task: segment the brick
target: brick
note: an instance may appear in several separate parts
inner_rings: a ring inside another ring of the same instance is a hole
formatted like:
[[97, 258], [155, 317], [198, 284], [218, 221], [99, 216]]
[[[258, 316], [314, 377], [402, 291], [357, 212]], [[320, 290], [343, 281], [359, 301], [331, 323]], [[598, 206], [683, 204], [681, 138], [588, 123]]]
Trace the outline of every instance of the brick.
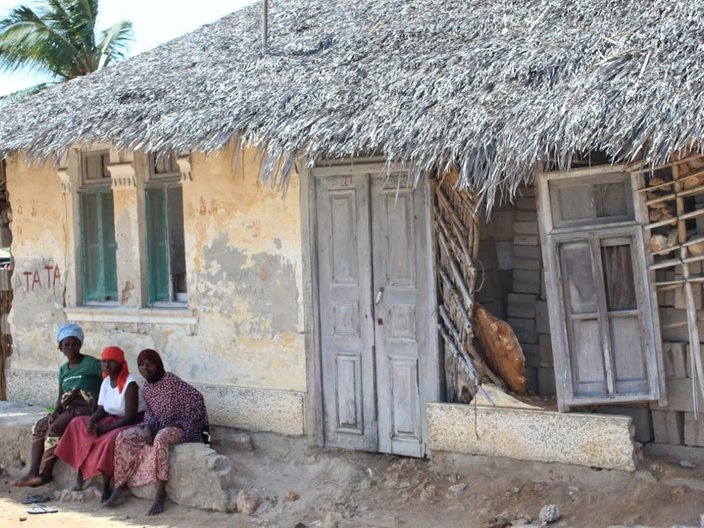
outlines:
[[649, 442], [653, 440], [653, 423], [651, 411], [647, 405], [643, 406], [610, 406], [605, 406], [599, 407], [598, 412], [604, 414], [629, 416], [632, 418], [635, 429], [635, 433], [634, 437], [636, 441], [643, 443]]
[[665, 411], [657, 410], [651, 410], [652, 420], [653, 425], [654, 439], [656, 443], [678, 445], [682, 444], [684, 433], [684, 414], [680, 412]]
[[526, 294], [512, 293], [508, 295], [508, 315], [511, 317], [526, 318], [535, 319], [536, 313], [536, 295], [532, 294]]
[[[514, 258], [513, 269], [520, 270], [542, 270], [542, 263], [540, 260], [532, 259], [518, 258]], [[520, 245], [515, 247], [521, 247]]]
[[554, 364], [552, 349], [552, 345], [551, 341], [550, 336], [540, 334], [539, 337], [540, 361], [542, 367], [552, 367]]
[[477, 289], [476, 294], [476, 299], [481, 303], [485, 303], [495, 301], [500, 299], [503, 297], [497, 274], [492, 271], [486, 271], [477, 275], [476, 284]]
[[520, 222], [516, 221], [513, 226], [514, 234], [519, 234], [538, 235], [538, 226], [537, 222]]
[[521, 197], [516, 199], [516, 209], [523, 210], [537, 210], [537, 205], [535, 197], [529, 197]]
[[[689, 341], [689, 335], [687, 325], [687, 318], [685, 310], [670, 308], [661, 308], [659, 312], [661, 327], [661, 332], [663, 341]], [[704, 335], [701, 331], [704, 329], [700, 324], [700, 334]]]
[[535, 394], [539, 394], [538, 367], [530, 367], [526, 366], [525, 371], [525, 375], [527, 379], [527, 384], [529, 392]]
[[535, 323], [534, 319], [525, 319], [509, 317], [507, 321], [513, 330], [516, 337], [520, 343], [538, 343], [538, 335], [535, 331]]
[[678, 342], [665, 342], [663, 345], [663, 357], [666, 377], [671, 378], [685, 378], [689, 377], [688, 372], [687, 352], [686, 350], [687, 346], [686, 343]]
[[699, 420], [695, 420], [694, 413], [684, 412], [684, 444], [689, 446], [704, 447], [704, 416], [700, 414]]
[[538, 235], [533, 235], [517, 234], [513, 237], [513, 241], [515, 245], [520, 245], [539, 246], [540, 240]]
[[513, 270], [498, 270], [497, 274], [497, 278], [500, 288], [503, 297], [507, 297], [512, 290], [513, 286]]
[[516, 210], [514, 215], [516, 221], [526, 221], [530, 222], [537, 221], [537, 211], [533, 210]]
[[512, 241], [497, 241], [495, 246], [496, 254], [497, 268], [500, 270], [512, 270], [514, 267], [514, 245]]
[[489, 270], [493, 270], [497, 268], [496, 246], [493, 240], [486, 240], [484, 241], [480, 241], [478, 255], [479, 264], [478, 268], [488, 271]]
[[496, 225], [494, 222], [490, 221], [487, 222], [485, 212], [481, 212], [477, 215], [479, 234], [480, 240], [494, 239], [496, 235]]
[[687, 379], [670, 378], [666, 384], [667, 388], [667, 399], [668, 403], [664, 407], [655, 402], [650, 404], [652, 410], [658, 410], [693, 412], [693, 404], [692, 397], [691, 380]]
[[555, 379], [554, 368], [549, 368], [542, 367], [538, 369], [538, 380], [539, 388], [538, 393], [541, 395], [551, 395], [556, 393]]
[[539, 294], [541, 291], [541, 272], [533, 270], [514, 270], [513, 275], [513, 291], [517, 293], [530, 293]]
[[525, 186], [518, 189], [518, 196], [525, 197], [535, 197], [536, 195], [536, 190], [534, 186], [530, 185], [531, 186]]
[[[678, 309], [687, 309], [685, 290], [683, 286], [674, 290], [675, 297], [674, 302], [674, 307]], [[702, 288], [700, 284], [692, 283], [692, 289], [694, 302], [696, 309], [702, 309]], [[677, 279], [681, 279], [681, 276], [676, 276]]]
[[493, 227], [495, 240], [500, 241], [511, 240], [514, 238], [513, 225], [514, 222], [513, 217], [513, 211], [498, 211], [492, 214], [490, 222], [495, 225]]
[[536, 331], [540, 334], [550, 334], [549, 320], [549, 316], [547, 302], [543, 300], [540, 300], [536, 302], [535, 312], [536, 322]]
[[540, 346], [537, 344], [526, 344], [521, 344], [521, 346], [525, 360], [525, 367], [540, 367]]
[[519, 246], [515, 246], [513, 251], [515, 259], [516, 258], [533, 259], [542, 261], [542, 250], [540, 246], [533, 246], [521, 245]]

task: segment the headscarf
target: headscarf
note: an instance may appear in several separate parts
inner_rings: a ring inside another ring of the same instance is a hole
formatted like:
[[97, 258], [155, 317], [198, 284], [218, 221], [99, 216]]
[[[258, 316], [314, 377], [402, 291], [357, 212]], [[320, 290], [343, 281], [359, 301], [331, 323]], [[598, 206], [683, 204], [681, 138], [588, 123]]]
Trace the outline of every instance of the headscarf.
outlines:
[[151, 349], [144, 349], [138, 354], [137, 358], [137, 362], [138, 366], [145, 360], [149, 360], [157, 365], [157, 366], [163, 373], [164, 367], [161, 357], [155, 350]]
[[84, 333], [80, 326], [74, 323], [63, 323], [59, 328], [56, 335], [57, 344], [60, 345], [63, 340], [68, 337], [76, 337], [83, 345], [84, 337]]
[[[112, 360], [116, 361], [122, 366], [117, 378], [117, 386], [120, 395], [123, 391], [129, 371], [127, 362], [125, 360], [123, 350], [116, 346], [109, 346], [104, 348], [101, 354], [101, 358], [103, 361]], [[103, 372], [103, 379], [108, 375]]]

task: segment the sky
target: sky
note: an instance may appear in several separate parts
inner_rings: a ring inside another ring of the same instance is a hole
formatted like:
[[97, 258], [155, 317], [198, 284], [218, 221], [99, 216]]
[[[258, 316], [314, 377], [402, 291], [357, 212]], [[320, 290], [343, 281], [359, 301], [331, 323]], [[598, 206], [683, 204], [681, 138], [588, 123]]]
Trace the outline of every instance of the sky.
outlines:
[[[255, 0], [100, 0], [98, 20], [96, 25], [98, 30], [108, 27], [121, 20], [128, 20], [132, 22], [135, 39], [131, 47], [130, 56], [140, 53], [220, 18], [246, 5], [251, 4]], [[4, 95], [51, 79], [32, 73], [18, 71], [12, 73], [0, 72], [0, 95]], [[0, 17], [6, 16], [12, 8], [23, 4], [32, 7], [37, 0], [0, 0]]]

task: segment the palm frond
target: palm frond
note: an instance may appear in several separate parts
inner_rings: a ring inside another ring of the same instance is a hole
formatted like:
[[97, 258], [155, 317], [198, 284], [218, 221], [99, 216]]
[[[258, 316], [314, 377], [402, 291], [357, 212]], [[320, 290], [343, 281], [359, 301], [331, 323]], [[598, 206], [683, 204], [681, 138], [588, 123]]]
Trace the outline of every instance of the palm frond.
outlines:
[[44, 82], [31, 87], [16, 91], [0, 97], [0, 108], [4, 107], [19, 101], [27, 97], [34, 95], [47, 88], [57, 83], [52, 83]]
[[97, 49], [99, 53], [100, 60], [99, 69], [111, 63], [121, 60], [125, 57], [134, 38], [132, 27], [132, 23], [128, 21], [122, 21], [115, 24], [101, 33], [101, 38], [98, 44]]

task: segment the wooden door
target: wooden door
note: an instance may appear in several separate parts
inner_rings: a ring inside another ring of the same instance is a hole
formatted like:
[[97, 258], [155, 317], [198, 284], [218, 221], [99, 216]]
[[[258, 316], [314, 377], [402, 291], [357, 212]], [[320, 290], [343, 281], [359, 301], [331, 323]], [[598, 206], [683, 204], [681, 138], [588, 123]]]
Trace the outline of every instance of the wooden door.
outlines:
[[367, 174], [328, 175], [316, 178], [316, 202], [320, 333], [325, 441], [327, 445], [415, 456], [424, 456], [426, 436], [424, 414], [424, 403], [437, 400], [439, 392], [439, 377], [436, 347], [432, 337], [431, 307], [434, 297], [431, 291], [428, 216], [425, 188], [420, 186], [414, 190], [398, 185], [403, 175], [386, 179]]

